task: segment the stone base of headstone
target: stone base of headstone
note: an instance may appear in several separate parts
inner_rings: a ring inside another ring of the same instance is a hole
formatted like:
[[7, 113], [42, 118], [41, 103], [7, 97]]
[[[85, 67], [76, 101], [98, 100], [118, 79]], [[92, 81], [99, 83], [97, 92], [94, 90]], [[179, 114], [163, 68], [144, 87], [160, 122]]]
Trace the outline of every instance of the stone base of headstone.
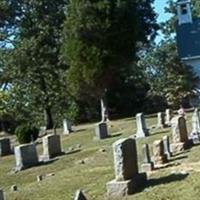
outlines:
[[99, 139], [103, 139], [108, 137], [108, 133], [107, 124], [105, 122], [101, 122], [95, 125], [95, 138], [93, 138], [98, 140]]
[[22, 145], [16, 146], [14, 150], [15, 154], [16, 164], [16, 171], [19, 171], [27, 168], [30, 167], [34, 166], [38, 164], [38, 158], [35, 144], [24, 144]]
[[139, 189], [144, 186], [147, 180], [147, 176], [146, 173], [143, 173], [136, 175], [133, 179], [129, 180], [121, 181], [113, 180], [107, 183], [106, 188], [107, 186], [107, 195], [108, 199], [113, 199], [115, 198], [120, 199], [128, 195], [130, 195], [138, 191], [138, 189]]
[[153, 157], [154, 165], [157, 166], [164, 164], [168, 161], [167, 158], [166, 154], [163, 154], [163, 156], [159, 156]]
[[143, 163], [141, 166], [141, 171], [144, 172], [150, 172], [154, 169], [154, 165], [152, 161], [151, 163]]
[[186, 148], [186, 144], [182, 142], [178, 143], [172, 143], [170, 146], [172, 153], [175, 154], [179, 153], [185, 150]]
[[170, 161], [171, 156], [172, 158], [172, 153], [170, 152], [166, 152], [164, 153], [168, 161], [169, 159]]
[[10, 139], [8, 138], [4, 138], [0, 139], [0, 156], [5, 156], [11, 154], [11, 150]]
[[62, 154], [61, 145], [60, 135], [56, 135], [53, 134], [49, 135], [48, 135], [43, 138], [43, 154], [41, 158], [46, 161], [47, 160], [48, 160], [54, 157], [58, 156]]
[[199, 144], [200, 142], [200, 136], [199, 138], [200, 133], [191, 133], [190, 137], [189, 137], [193, 144]]

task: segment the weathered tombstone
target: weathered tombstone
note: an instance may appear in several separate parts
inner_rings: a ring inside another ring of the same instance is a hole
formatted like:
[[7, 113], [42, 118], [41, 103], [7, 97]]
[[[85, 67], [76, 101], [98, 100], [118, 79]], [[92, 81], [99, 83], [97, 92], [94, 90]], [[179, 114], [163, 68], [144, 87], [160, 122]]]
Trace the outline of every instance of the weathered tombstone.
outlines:
[[171, 159], [172, 154], [170, 148], [169, 136], [164, 136], [163, 139], [164, 151], [164, 153], [169, 161], [170, 157]]
[[143, 162], [141, 166], [141, 171], [144, 172], [148, 172], [152, 171], [154, 167], [153, 162], [151, 162], [150, 154], [149, 150], [149, 146], [148, 144], [144, 144], [142, 147], [143, 157]]
[[64, 129], [63, 134], [66, 135], [67, 135], [71, 133], [72, 131], [72, 129], [70, 121], [66, 119], [64, 119], [63, 122], [63, 131]]
[[8, 138], [4, 138], [0, 139], [0, 156], [3, 156], [11, 154], [11, 150], [10, 139]]
[[75, 196], [74, 200], [87, 200], [87, 199], [81, 190], [77, 190], [75, 194]]
[[34, 166], [38, 164], [38, 158], [36, 149], [35, 144], [21, 144], [23, 145], [16, 146], [14, 150], [15, 154], [16, 164], [16, 170], [19, 171], [29, 167]]
[[137, 191], [138, 187], [144, 186], [145, 183], [147, 178], [145, 173], [138, 174], [138, 170], [137, 157], [136, 143], [135, 139], [127, 138], [124, 139], [121, 139], [117, 141], [113, 144], [114, 164], [115, 175], [115, 179], [107, 183], [107, 194], [109, 198], [122, 198], [122, 197], [127, 195], [132, 194]]
[[61, 155], [62, 151], [61, 148], [61, 144], [60, 135], [56, 135], [52, 134], [50, 135], [46, 135], [48, 136], [43, 137], [43, 156], [42, 156], [44, 160], [48, 160], [59, 155]]
[[199, 143], [200, 139], [200, 119], [198, 110], [197, 107], [194, 111], [192, 118], [192, 131], [190, 137], [192, 140], [194, 144]]
[[186, 149], [189, 145], [188, 134], [186, 125], [186, 121], [185, 118], [179, 115], [179, 116], [174, 117], [171, 121], [172, 125], [172, 144], [170, 145], [172, 153], [177, 153], [182, 151]]
[[3, 190], [0, 189], [0, 200], [5, 200], [5, 198]]
[[149, 135], [149, 132], [147, 128], [146, 129], [146, 125], [143, 113], [138, 113], [136, 116], [136, 122], [137, 128], [136, 137], [138, 138], [145, 137]]
[[104, 122], [99, 122], [101, 123], [97, 123], [95, 126], [95, 139], [103, 139], [108, 137], [108, 133], [107, 124]]
[[164, 128], [165, 126], [165, 118], [164, 113], [160, 112], [157, 114], [157, 128]]
[[165, 154], [164, 153], [164, 148], [163, 141], [161, 140], [156, 140], [155, 142], [154, 140], [153, 147], [153, 157], [154, 165], [157, 165], [158, 166], [163, 164], [167, 162], [167, 158]]
[[171, 126], [172, 112], [172, 110], [170, 109], [166, 109], [165, 114], [165, 124], [169, 126]]

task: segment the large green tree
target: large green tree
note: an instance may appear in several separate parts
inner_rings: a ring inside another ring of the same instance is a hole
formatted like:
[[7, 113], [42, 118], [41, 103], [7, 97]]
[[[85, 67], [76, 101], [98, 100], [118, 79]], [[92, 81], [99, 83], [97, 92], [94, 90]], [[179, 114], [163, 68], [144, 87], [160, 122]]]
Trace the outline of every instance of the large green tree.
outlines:
[[[68, 72], [68, 76], [70, 92], [80, 99], [89, 99], [89, 96], [93, 96], [97, 101], [105, 97], [105, 93], [118, 83], [124, 83], [120, 79], [122, 74], [131, 67], [131, 65], [136, 58], [136, 53], [144, 44], [147, 44], [154, 35], [157, 28], [155, 21], [156, 16], [152, 7], [153, 0], [146, 0], [142, 1], [138, 0], [107, 0], [103, 1], [99, 0], [71, 0], [66, 11], [66, 18], [64, 26], [64, 37], [63, 54], [67, 63], [70, 67]], [[125, 82], [126, 77], [123, 78]]]
[[62, 61], [60, 55], [62, 25], [65, 18], [64, 9], [66, 2], [65, 0], [50, 1], [48, 0], [17, 0], [16, 15], [15, 27], [17, 27], [17, 32], [13, 41], [13, 46], [7, 54], [7, 61], [5, 64], [4, 74], [8, 75], [11, 85], [10, 90], [12, 90], [12, 97], [14, 98], [13, 109], [17, 110], [18, 114], [21, 114], [20, 118], [24, 120], [34, 120], [33, 114], [45, 111], [47, 121], [46, 125], [48, 129], [54, 127], [53, 118], [53, 113], [56, 114], [62, 113], [62, 107], [66, 106], [66, 98], [64, 97], [66, 88], [65, 74], [66, 66]]

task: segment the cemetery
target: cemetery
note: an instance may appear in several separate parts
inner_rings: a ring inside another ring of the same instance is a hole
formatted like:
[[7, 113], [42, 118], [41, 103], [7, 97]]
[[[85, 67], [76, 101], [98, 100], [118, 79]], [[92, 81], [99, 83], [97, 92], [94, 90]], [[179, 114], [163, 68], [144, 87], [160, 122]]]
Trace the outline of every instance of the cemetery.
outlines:
[[[38, 0], [0, 0], [0, 200], [148, 200], [199, 200], [200, 192], [200, 58], [200, 1], [190, 0], [159, 1], [121, 0], [108, 1], [76, 0], [67, 1], [63, 0], [54, 1]], [[163, 22], [159, 20], [161, 5], [167, 15]]]
[[[183, 119], [174, 111], [172, 119], [172, 127], [159, 128], [155, 127], [158, 122], [157, 114], [151, 115], [144, 115], [145, 126], [149, 132], [148, 136], [137, 138], [136, 134], [138, 128], [141, 129], [143, 121], [137, 128], [138, 123], [136, 118], [128, 118], [107, 122], [113, 126], [108, 126], [108, 130], [110, 137], [94, 140], [96, 124], [73, 126], [74, 133], [68, 135], [64, 134], [62, 129], [57, 129], [56, 135], [50, 135], [39, 137], [38, 142], [18, 146], [12, 135], [11, 138], [11, 146], [16, 145], [14, 152], [0, 157], [0, 168], [1, 174], [0, 185], [6, 199], [14, 200], [15, 199], [25, 200], [32, 199], [79, 199], [79, 196], [83, 195], [85, 199], [131, 199], [159, 199], [163, 198], [176, 199], [180, 198], [185, 199], [191, 198], [198, 199], [198, 190], [196, 190], [199, 184], [198, 175], [200, 168], [199, 159], [199, 147], [200, 141], [192, 142], [193, 130], [199, 118], [194, 121], [194, 115], [198, 110], [193, 110], [186, 112], [187, 119], [182, 122], [186, 125], [181, 125], [182, 121], [177, 119]], [[187, 125], [187, 131], [188, 141], [192, 143], [184, 149], [182, 143], [186, 141], [185, 130]], [[78, 144], [80, 151], [66, 154], [60, 152], [67, 152], [70, 148], [74, 150]], [[43, 162], [38, 158], [43, 158], [44, 154], [51, 162]], [[177, 121], [173, 126], [173, 120]], [[52, 145], [55, 146], [52, 152]], [[174, 145], [179, 145], [175, 149]], [[10, 137], [5, 135], [3, 138]], [[13, 190], [14, 185], [17, 189]], [[54, 139], [54, 145], [51, 143]], [[193, 187], [189, 187], [192, 183]]]

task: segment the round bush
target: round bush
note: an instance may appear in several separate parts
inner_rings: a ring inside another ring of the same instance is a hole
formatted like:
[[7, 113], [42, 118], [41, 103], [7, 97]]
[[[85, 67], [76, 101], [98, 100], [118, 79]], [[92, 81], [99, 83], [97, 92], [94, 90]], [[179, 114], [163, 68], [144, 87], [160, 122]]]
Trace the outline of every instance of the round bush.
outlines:
[[21, 125], [17, 127], [15, 131], [15, 133], [17, 137], [19, 143], [21, 144], [30, 143], [32, 139], [34, 142], [38, 137], [39, 133], [39, 129], [35, 127], [32, 127], [28, 125]]

